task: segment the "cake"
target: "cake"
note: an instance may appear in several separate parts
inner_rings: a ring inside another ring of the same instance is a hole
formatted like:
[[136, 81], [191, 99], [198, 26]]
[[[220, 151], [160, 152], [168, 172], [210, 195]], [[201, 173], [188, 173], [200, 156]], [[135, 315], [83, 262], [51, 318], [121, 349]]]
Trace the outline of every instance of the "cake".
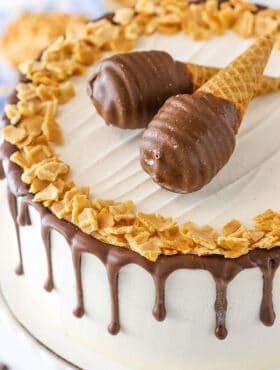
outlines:
[[[8, 198], [1, 191], [2, 221], [0, 275], [1, 287], [7, 303], [19, 321], [45, 346], [78, 367], [88, 369], [161, 369], [168, 370], [273, 369], [279, 365], [278, 343], [280, 335], [280, 324], [277, 315], [280, 309], [280, 278], [277, 269], [280, 263], [279, 221], [277, 196], [280, 192], [277, 171], [279, 160], [279, 91], [255, 98], [246, 113], [237, 138], [237, 146], [229, 162], [210, 183], [201, 190], [190, 194], [176, 194], [160, 188], [141, 168], [138, 151], [142, 130], [124, 130], [106, 125], [94, 109], [86, 92], [87, 81], [96, 67], [94, 63], [102, 50], [105, 57], [108, 51], [149, 50], [165, 50], [177, 60], [221, 67], [225, 66], [252, 44], [252, 39], [243, 40], [230, 31], [206, 41], [193, 41], [182, 32], [177, 12], [201, 12], [208, 21], [209, 36], [230, 27], [215, 20], [222, 10], [236, 19], [259, 17], [254, 5], [218, 5], [211, 0], [205, 5], [189, 5], [180, 1], [164, 1], [154, 9], [152, 2], [139, 1], [136, 14], [130, 9], [117, 11], [113, 23], [104, 19], [74, 28], [48, 47], [36, 61], [28, 61], [21, 66], [20, 83], [6, 105], [3, 134], [6, 139], [1, 147], [0, 154], [3, 163], [2, 178], [6, 177]], [[172, 35], [154, 34], [143, 36], [136, 26], [144, 22], [147, 33], [154, 24], [159, 10], [166, 13], [162, 22], [156, 21], [160, 31], [173, 31]], [[274, 49], [265, 73], [275, 77], [279, 72], [280, 52]], [[187, 238], [176, 245], [173, 233], [179, 230]], [[266, 16], [273, 22], [278, 13], [267, 10]], [[15, 233], [7, 215], [8, 207], [14, 221]], [[161, 236], [169, 247], [157, 243]], [[13, 270], [18, 261], [17, 274]], [[199, 33], [207, 31], [201, 27]]]

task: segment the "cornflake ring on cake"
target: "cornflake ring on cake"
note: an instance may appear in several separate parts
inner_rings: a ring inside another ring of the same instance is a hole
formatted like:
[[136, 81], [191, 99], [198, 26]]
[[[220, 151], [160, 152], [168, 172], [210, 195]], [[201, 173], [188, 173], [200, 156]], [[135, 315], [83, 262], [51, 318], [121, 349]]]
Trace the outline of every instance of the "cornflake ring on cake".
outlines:
[[[228, 25], [215, 24], [212, 11], [216, 9], [215, 16], [225, 17], [227, 11], [239, 21], [245, 13], [257, 17], [260, 13], [254, 14], [258, 9], [250, 3], [234, 8], [227, 2], [219, 8], [216, 1], [210, 1], [205, 4], [187, 6], [185, 1], [163, 1], [161, 6], [154, 6], [153, 2], [139, 1], [135, 11], [131, 9], [121, 9], [114, 17], [115, 25], [104, 19], [84, 25], [76, 25], [44, 51], [39, 60], [24, 63], [20, 68], [25, 77], [17, 86], [16, 100], [12, 100], [5, 108], [7, 126], [2, 130], [5, 141], [1, 149], [1, 158], [5, 164], [5, 174], [8, 180], [10, 207], [15, 221], [17, 214], [15, 196], [23, 195], [22, 206], [19, 216], [20, 225], [28, 224], [27, 206], [32, 204], [42, 215], [42, 233], [46, 248], [48, 261], [48, 278], [45, 289], [51, 290], [53, 286], [50, 253], [49, 233], [52, 228], [63, 234], [71, 246], [76, 275], [78, 304], [75, 314], [80, 317], [83, 313], [83, 304], [80, 265], [81, 252], [89, 252], [95, 254], [106, 264], [110, 283], [112, 306], [112, 321], [109, 327], [110, 333], [117, 333], [119, 329], [117, 289], [117, 278], [119, 269], [129, 263], [137, 263], [153, 275], [156, 286], [156, 303], [154, 314], [159, 321], [165, 318], [164, 295], [164, 283], [169, 274], [179, 268], [198, 268], [210, 271], [217, 284], [217, 299], [215, 307], [217, 314], [216, 335], [221, 338], [225, 337], [226, 286], [243, 268], [260, 267], [266, 275], [262, 309], [269, 307], [269, 312], [261, 310], [261, 320], [269, 326], [274, 322], [271, 284], [267, 283], [273, 276], [271, 269], [267, 272], [268, 261], [272, 260], [275, 270], [279, 264], [279, 249], [275, 248], [269, 252], [257, 250], [274, 248], [280, 239], [276, 233], [280, 218], [279, 214], [269, 210], [255, 218], [256, 226], [254, 230], [248, 230], [236, 220], [232, 220], [223, 228], [224, 236], [219, 236], [211, 226], [200, 227], [189, 222], [179, 227], [172, 218], [165, 218], [156, 214], [133, 213], [133, 205], [131, 201], [119, 203], [112, 201], [90, 200], [88, 188], [77, 189], [74, 183], [66, 181], [70, 167], [58, 159], [49, 144], [61, 144], [61, 132], [55, 118], [58, 105], [67, 102], [74, 94], [73, 85], [67, 79], [73, 75], [82, 73], [85, 67], [98, 59], [102, 50], [126, 51], [131, 49], [134, 41], [144, 33], [152, 33], [157, 30], [170, 33], [183, 29], [188, 33], [180, 16], [181, 12], [202, 12], [209, 17], [209, 29], [204, 29], [203, 37], [222, 32]], [[184, 255], [160, 258], [159, 263], [153, 264], [160, 254], [174, 255], [179, 253]], [[212, 254], [237, 259], [227, 260], [220, 256], [198, 257]], [[271, 23], [275, 26], [274, 14], [271, 9]], [[199, 37], [193, 33], [196, 28], [191, 28], [190, 34], [195, 38]], [[121, 246], [129, 249], [114, 248], [109, 245]], [[132, 253], [130, 249], [145, 257]], [[96, 237], [100, 242], [86, 235]], [[22, 272], [22, 264], [17, 272]], [[35, 193], [34, 199], [30, 193]]]
[[[258, 18], [257, 7], [253, 4], [240, 4], [234, 7], [230, 3], [224, 3], [219, 7], [217, 2], [212, 0], [203, 4], [186, 6], [185, 1], [163, 1], [161, 6], [151, 2], [141, 0], [136, 6], [136, 12], [132, 9], [120, 9], [114, 17], [115, 25], [106, 19], [86, 24], [74, 24], [68, 30], [65, 38], [59, 38], [42, 53], [40, 60], [24, 62], [19, 69], [29, 81], [20, 82], [16, 88], [19, 103], [6, 105], [5, 112], [10, 123], [2, 132], [6, 141], [16, 145], [19, 150], [11, 155], [11, 161], [23, 168], [22, 181], [30, 186], [30, 192], [35, 194], [34, 201], [41, 202], [57, 216], [73, 223], [83, 231], [105, 242], [122, 247], [126, 247], [139, 253], [154, 262], [160, 254], [173, 255], [178, 253], [204, 255], [216, 254], [231, 258], [235, 258], [247, 253], [252, 249], [259, 248], [269, 249], [277, 244], [278, 236], [261, 228], [262, 218], [270, 217], [272, 223], [277, 223], [280, 216], [270, 210], [256, 218], [256, 225], [252, 230], [248, 230], [242, 225], [234, 220], [225, 225], [223, 235], [219, 235], [211, 226], [200, 227], [188, 221], [179, 227], [174, 219], [155, 214], [133, 213], [134, 207], [132, 201], [120, 202], [97, 200], [91, 201], [88, 187], [78, 189], [73, 182], [66, 182], [70, 167], [57, 158], [49, 143], [62, 144], [62, 135], [55, 117], [59, 104], [65, 103], [75, 95], [73, 84], [67, 78], [82, 73], [86, 66], [90, 65], [100, 57], [101, 51], [111, 49], [117, 51], [131, 49], [135, 40], [145, 33], [149, 34], [155, 31], [178, 32], [181, 28], [196, 38], [194, 31], [197, 27], [184, 29], [186, 21], [189, 28], [189, 18], [192, 13], [202, 12], [206, 18], [210, 16], [208, 26], [212, 25], [211, 33], [208, 29], [208, 38], [214, 33], [219, 33], [225, 28], [217, 20], [214, 28], [211, 22], [222, 17], [225, 23], [225, 16], [236, 17], [238, 23], [245, 13]], [[275, 15], [270, 23], [275, 27]], [[162, 28], [163, 23], [168, 29]]]

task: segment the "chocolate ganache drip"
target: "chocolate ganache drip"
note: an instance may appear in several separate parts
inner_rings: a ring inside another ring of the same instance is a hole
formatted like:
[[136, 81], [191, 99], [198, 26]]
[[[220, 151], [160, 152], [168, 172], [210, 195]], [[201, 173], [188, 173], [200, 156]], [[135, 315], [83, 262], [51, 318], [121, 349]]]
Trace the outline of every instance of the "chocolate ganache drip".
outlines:
[[[136, 264], [152, 276], [155, 286], [155, 304], [153, 310], [153, 314], [156, 320], [161, 321], [165, 319], [167, 313], [165, 303], [165, 287], [168, 277], [175, 271], [179, 269], [199, 269], [208, 271], [213, 278], [216, 286], [216, 296], [214, 308], [216, 313], [216, 320], [215, 333], [218, 339], [223, 339], [227, 336], [226, 322], [227, 300], [227, 286], [242, 270], [259, 267], [263, 274], [263, 291], [260, 312], [260, 319], [264, 324], [269, 326], [273, 324], [275, 317], [273, 305], [273, 279], [280, 262], [280, 248], [276, 247], [270, 250], [254, 250], [243, 256], [235, 259], [227, 259], [221, 256], [207, 256], [201, 257], [193, 255], [160, 256], [156, 262], [151, 262], [140, 255], [130, 250], [106, 244], [80, 231], [76, 226], [64, 220], [60, 220], [41, 204], [33, 201], [33, 197], [28, 191], [28, 187], [21, 180], [22, 169], [10, 161], [10, 155], [18, 149], [5, 141], [0, 147], [0, 178], [6, 177], [8, 186], [8, 196], [12, 218], [16, 228], [20, 258], [20, 264], [22, 268], [22, 260], [20, 244], [20, 226], [30, 225], [30, 220], [27, 207], [32, 207], [37, 210], [41, 218], [41, 233], [46, 252], [47, 266], [47, 277], [44, 287], [48, 292], [54, 288], [51, 252], [51, 242], [50, 233], [54, 230], [63, 236], [71, 249], [76, 285], [77, 305], [73, 312], [76, 317], [81, 317], [85, 312], [83, 297], [82, 270], [82, 255], [88, 253], [93, 255], [103, 263], [107, 271], [111, 301], [111, 321], [107, 330], [112, 334], [117, 334], [121, 328], [119, 316], [119, 283], [118, 278], [120, 270], [125, 266], [131, 264]], [[223, 106], [216, 111], [219, 116], [226, 111], [232, 115], [234, 124], [226, 128], [234, 133], [237, 131], [240, 121], [239, 115], [227, 101]], [[229, 142], [224, 143], [223, 152], [227, 152], [228, 148], [232, 148], [232, 137]], [[9, 103], [16, 103], [16, 90], [9, 99]], [[19, 213], [17, 206], [17, 197], [21, 197], [21, 203]], [[9, 120], [4, 116], [3, 124], [8, 126]], [[201, 94], [202, 105], [206, 98]], [[185, 103], [179, 100], [183, 108]], [[213, 119], [214, 112], [209, 112]], [[215, 119], [212, 124], [216, 127]], [[217, 98], [211, 97], [210, 101]]]
[[[263, 271], [263, 296], [260, 311], [260, 319], [264, 324], [269, 326], [273, 324], [275, 317], [272, 295], [273, 287], [273, 277], [280, 263], [280, 247], [269, 250], [256, 250], [236, 259], [226, 259], [220, 256], [208, 256], [201, 257], [193, 255], [160, 256], [156, 263], [149, 261], [135, 252], [106, 244], [91, 237], [78, 230], [75, 226], [63, 220], [60, 220], [39, 203], [33, 202], [32, 195], [27, 195], [22, 198], [22, 204], [34, 207], [40, 213], [43, 234], [54, 230], [60, 233], [68, 243], [71, 250], [76, 283], [77, 306], [72, 313], [77, 317], [82, 317], [85, 312], [83, 297], [82, 270], [81, 257], [83, 253], [89, 253], [95, 255], [104, 265], [107, 271], [111, 300], [111, 321], [107, 329], [113, 335], [118, 333], [121, 328], [119, 316], [119, 285], [118, 278], [120, 270], [124, 267], [132, 263], [139, 265], [152, 276], [155, 284], [155, 305], [153, 309], [153, 314], [156, 320], [163, 321], [166, 317], [165, 294], [165, 287], [168, 277], [175, 271], [179, 269], [199, 269], [208, 271], [213, 277], [216, 287], [216, 296], [214, 308], [216, 313], [216, 320], [215, 333], [218, 339], [224, 339], [227, 335], [226, 322], [227, 300], [227, 286], [242, 270], [257, 267]], [[47, 258], [47, 280], [53, 287], [52, 261], [49, 254]], [[43, 239], [44, 243], [49, 243], [49, 239]]]
[[4, 180], [5, 176], [3, 165], [2, 160], [0, 160], [0, 180]]
[[159, 51], [149, 51], [147, 52], [135, 52], [116, 55], [100, 62], [97, 66], [95, 71], [88, 81], [88, 93], [99, 114], [103, 117], [106, 123], [122, 128], [132, 129], [146, 127], [152, 118], [168, 97], [181, 93], [192, 93], [192, 74], [188, 72], [184, 63], [174, 61], [172, 57], [167, 53]]

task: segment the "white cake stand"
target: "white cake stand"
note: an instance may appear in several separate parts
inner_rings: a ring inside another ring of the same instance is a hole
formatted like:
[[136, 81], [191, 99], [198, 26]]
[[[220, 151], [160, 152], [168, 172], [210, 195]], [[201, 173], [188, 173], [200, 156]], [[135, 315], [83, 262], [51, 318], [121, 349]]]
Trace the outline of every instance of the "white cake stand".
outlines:
[[8, 366], [9, 370], [33, 370], [37, 369], [44, 370], [73, 370], [77, 368], [67, 363], [49, 351], [27, 332], [15, 318], [6, 304], [1, 291], [0, 292], [0, 362]]

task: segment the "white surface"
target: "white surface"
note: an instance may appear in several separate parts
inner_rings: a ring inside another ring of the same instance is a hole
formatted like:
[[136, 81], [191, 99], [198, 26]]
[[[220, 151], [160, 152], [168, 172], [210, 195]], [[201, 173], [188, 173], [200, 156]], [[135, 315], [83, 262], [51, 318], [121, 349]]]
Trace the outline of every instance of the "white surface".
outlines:
[[0, 294], [0, 344], [1, 342], [0, 351], [0, 362], [5, 363], [9, 368], [9, 370], [72, 370], [76, 369], [50, 353], [33, 339], [16, 321], [7, 308]]
[[[159, 212], [167, 216], [174, 216], [180, 223], [190, 219], [202, 224], [208, 222], [219, 229], [232, 218], [236, 217], [247, 224], [254, 216], [270, 207], [278, 211], [280, 210], [280, 201], [275, 200], [274, 194], [280, 194], [280, 173], [276, 169], [280, 160], [280, 132], [279, 127], [280, 105], [280, 92], [257, 98], [251, 103], [240, 129], [234, 154], [228, 163], [209, 184], [199, 191], [191, 194], [179, 195], [160, 188], [142, 169], [139, 160], [139, 139], [143, 130], [123, 130], [113, 127], [106, 126], [103, 120], [97, 113], [86, 93], [86, 83], [89, 75], [94, 67], [91, 67], [86, 75], [74, 79], [77, 96], [65, 105], [60, 107], [58, 119], [63, 131], [64, 145], [56, 148], [58, 155], [71, 166], [71, 177], [80, 186], [90, 185], [93, 197], [124, 200], [129, 199], [135, 200], [138, 210], [149, 212]], [[230, 31], [223, 36], [202, 42], [195, 42], [182, 33], [170, 36], [156, 34], [151, 37], [143, 37], [136, 46], [136, 50], [148, 50], [155, 49], [168, 51], [175, 59], [209, 65], [225, 66], [251, 44], [253, 40], [244, 40]], [[266, 70], [269, 75], [280, 76], [280, 51], [274, 50]]]

